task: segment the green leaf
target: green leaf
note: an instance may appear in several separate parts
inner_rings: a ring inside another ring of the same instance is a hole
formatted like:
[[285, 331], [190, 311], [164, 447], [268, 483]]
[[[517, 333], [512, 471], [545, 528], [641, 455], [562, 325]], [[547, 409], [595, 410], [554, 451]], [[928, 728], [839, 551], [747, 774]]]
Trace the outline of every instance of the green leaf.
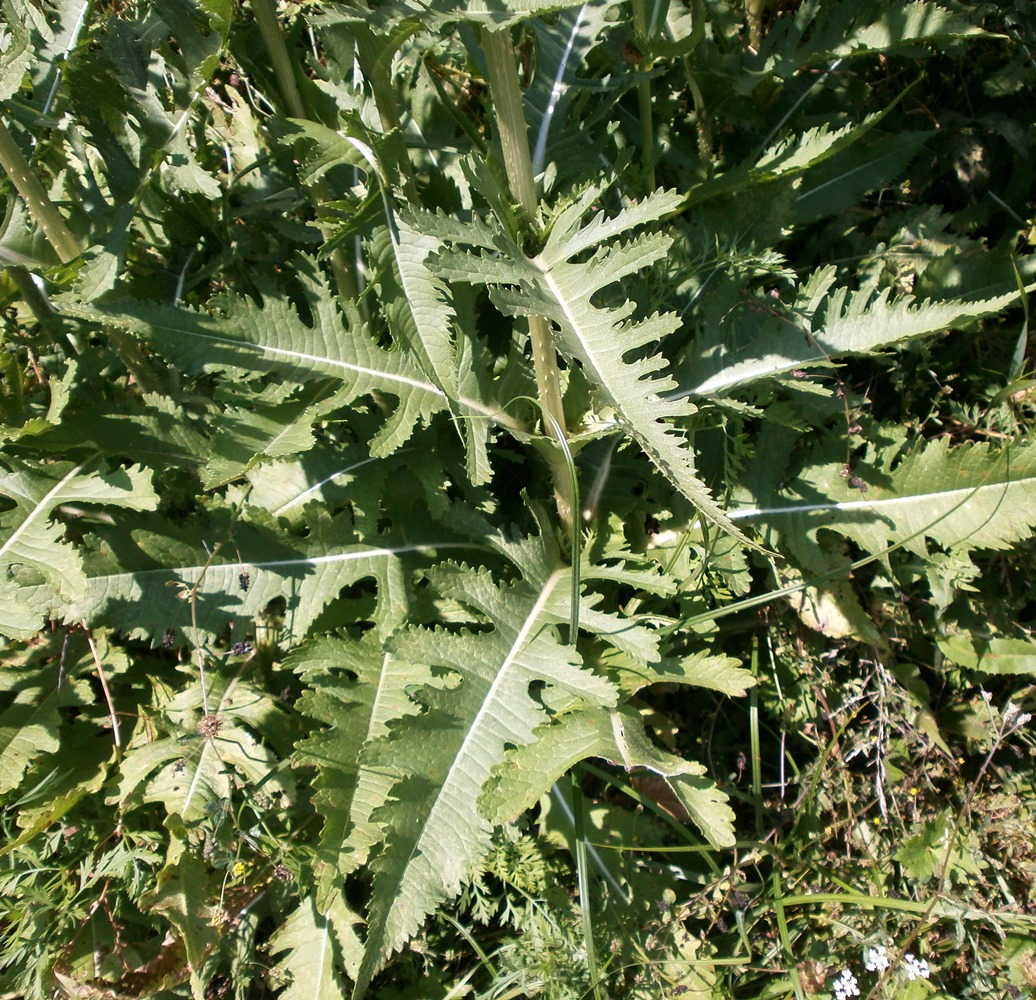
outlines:
[[578, 762], [592, 757], [601, 758], [628, 770], [645, 769], [661, 777], [711, 844], [718, 849], [734, 846], [734, 816], [725, 796], [705, 775], [705, 767], [657, 749], [645, 733], [640, 716], [628, 706], [615, 709], [585, 708], [564, 716], [537, 732], [537, 742], [509, 753], [505, 763], [498, 768], [480, 803], [483, 813], [496, 824], [507, 822], [535, 803], [565, 773]]
[[[466, 371], [473, 367], [468, 357], [463, 369], [454, 337], [464, 338], [459, 329], [454, 335], [456, 319], [444, 284], [428, 267], [428, 258], [441, 248], [441, 242], [414, 227], [405, 214], [390, 215], [388, 227], [376, 233], [373, 243], [374, 258], [382, 260], [380, 287], [386, 318], [393, 336], [452, 404], [459, 399]], [[463, 419], [465, 408], [451, 405], [454, 410], [458, 434], [467, 441], [468, 475], [476, 485], [486, 483], [492, 476], [487, 450], [488, 435], [493, 425], [488, 420], [475, 418], [470, 413]]]
[[795, 196], [795, 214], [797, 223], [801, 224], [845, 211], [858, 204], [864, 196], [901, 176], [927, 140], [933, 136], [934, 132], [897, 132], [876, 138], [873, 142], [861, 142], [806, 172]]
[[0, 514], [0, 586], [7, 598], [21, 607], [4, 615], [10, 626], [29, 619], [39, 624], [44, 620], [41, 595], [46, 594], [50, 604], [60, 606], [80, 599], [85, 592], [86, 582], [79, 552], [63, 540], [63, 526], [51, 519], [60, 508], [75, 517], [80, 504], [109, 506], [141, 511], [154, 509], [159, 501], [146, 472], [136, 468], [95, 471], [96, 457], [76, 464], [60, 462], [36, 468], [7, 456], [5, 474], [0, 483], [0, 492], [14, 501], [14, 508]]
[[435, 683], [431, 668], [402, 662], [384, 653], [373, 632], [358, 641], [330, 636], [316, 640], [295, 651], [284, 663], [304, 680], [308, 687], [298, 702], [299, 711], [323, 723], [327, 728], [300, 742], [294, 763], [317, 768], [315, 807], [324, 820], [317, 853], [317, 906], [323, 911], [337, 892], [342, 876], [363, 866], [371, 848], [384, 839], [384, 826], [372, 818], [375, 809], [385, 802], [401, 773], [395, 768], [362, 767], [364, 749], [389, 733], [388, 723], [420, 711], [407, 693], [414, 685]]
[[131, 808], [146, 803], [160, 803], [168, 815], [179, 815], [188, 826], [208, 820], [222, 803], [230, 801], [236, 787], [262, 787], [289, 795], [294, 789], [277, 769], [278, 761], [270, 750], [257, 742], [249, 730], [233, 723], [233, 713], [217, 710], [218, 734], [210, 740], [196, 731], [202, 716], [200, 705], [194, 705], [187, 717], [191, 724], [179, 737], [160, 740], [128, 752], [121, 765], [117, 799], [122, 807]]
[[[459, 325], [446, 287], [428, 265], [429, 258], [441, 248], [440, 240], [414, 226], [407, 212], [397, 211], [384, 179], [391, 173], [390, 153], [360, 125], [343, 116], [339, 132], [311, 122], [292, 121], [292, 128], [310, 145], [306, 156], [307, 180], [316, 181], [331, 167], [342, 164], [361, 168], [381, 185], [385, 225], [377, 227], [370, 244], [370, 253], [383, 313], [395, 345], [405, 351], [419, 372], [441, 393], [456, 420], [458, 433], [467, 443], [468, 474], [474, 484], [486, 483], [491, 474], [486, 448], [492, 421], [474, 416], [461, 400], [475, 398], [487, 402], [493, 397], [478, 393], [478, 382], [468, 377], [475, 367], [470, 356], [473, 339]], [[361, 35], [372, 42], [368, 30]]]
[[270, 939], [269, 949], [272, 954], [283, 956], [273, 970], [273, 975], [289, 979], [288, 985], [277, 995], [284, 1000], [340, 1000], [348, 992], [342, 975], [343, 965], [352, 976], [358, 961], [359, 943], [351, 927], [357, 921], [340, 900], [333, 903], [328, 913], [318, 913], [312, 897], [305, 897]]
[[159, 874], [156, 886], [141, 898], [141, 906], [163, 915], [175, 929], [184, 944], [193, 979], [197, 982], [205, 957], [218, 946], [219, 938], [211, 917], [208, 868], [188, 851], [184, 851], [175, 863], [165, 866]]
[[738, 660], [729, 656], [702, 651], [683, 658], [666, 658], [659, 665], [655, 674], [645, 678], [640, 687], [653, 683], [683, 683], [716, 691], [731, 697], [741, 697], [758, 682], [751, 672], [741, 667]]
[[883, 119], [891, 108], [869, 115], [862, 123], [852, 123], [833, 129], [826, 123], [801, 133], [794, 133], [782, 139], [759, 155], [736, 166], [717, 177], [704, 181], [691, 189], [686, 202], [690, 208], [721, 196], [730, 196], [749, 189], [781, 180], [790, 182], [808, 170], [817, 166], [845, 151], [860, 140]]
[[24, 793], [18, 811], [19, 835], [0, 844], [0, 857], [13, 853], [38, 835], [63, 819], [84, 799], [94, 800], [107, 780], [109, 767], [113, 760], [113, 743], [110, 734], [99, 730], [93, 723], [77, 720], [66, 725], [57, 750], [36, 761], [45, 771], [43, 779], [29, 792]]
[[859, 28], [832, 50], [831, 55], [855, 56], [877, 51], [886, 51], [923, 41], [933, 42], [989, 34], [959, 16], [928, 0], [916, 0], [891, 10], [884, 10], [880, 18]]
[[602, 81], [581, 80], [579, 74], [592, 50], [609, 25], [607, 6], [584, 3], [562, 11], [549, 22], [533, 18], [529, 26], [535, 35], [537, 45], [535, 71], [531, 84], [523, 93], [523, 103], [529, 128], [529, 142], [533, 173], [539, 175], [551, 161], [562, 168], [576, 164], [575, 156], [585, 152], [589, 130], [568, 128], [571, 118], [571, 109], [577, 98], [600, 86]]
[[[418, 420], [429, 420], [434, 413], [449, 408], [451, 400], [399, 351], [386, 351], [375, 344], [363, 326], [354, 305], [342, 302], [339, 309], [315, 263], [300, 257], [296, 276], [306, 291], [306, 302], [313, 318], [312, 326], [303, 322], [292, 302], [270, 296], [261, 308], [244, 298], [228, 297], [217, 301], [224, 312], [220, 315], [126, 299], [100, 306], [62, 299], [62, 308], [67, 314], [120, 327], [141, 336], [188, 373], [230, 369], [249, 372], [274, 372], [282, 379], [303, 382], [331, 376], [342, 383], [335, 402], [344, 407], [373, 390], [394, 397], [399, 403], [370, 443], [371, 455], [388, 455], [406, 442]], [[472, 420], [515, 424], [497, 407], [464, 396], [456, 401], [462, 413]]]
[[[584, 224], [582, 220], [601, 193], [592, 187], [558, 213], [542, 251], [529, 258], [507, 235], [482, 223], [458, 224], [441, 217], [426, 217], [421, 225], [455, 246], [474, 245], [483, 251], [479, 257], [458, 251], [441, 255], [439, 269], [449, 280], [489, 285], [498, 308], [511, 315], [544, 315], [557, 326], [560, 349], [579, 366], [620, 422], [658, 468], [713, 523], [751, 544], [725, 516], [696, 472], [694, 455], [675, 421], [695, 412], [688, 403], [666, 397], [676, 384], [669, 375], [657, 376], [667, 363], [662, 355], [638, 356], [647, 345], [654, 345], [680, 325], [677, 316], [656, 314], [641, 321], [633, 318], [637, 307], [628, 299], [618, 308], [598, 307], [593, 302], [610, 285], [664, 257], [672, 241], [660, 235], [639, 236], [626, 243], [611, 242], [642, 224], [653, 222], [678, 208], [683, 200], [671, 192], [657, 192], [611, 217], [600, 211]], [[635, 361], [624, 360], [632, 352], [639, 352]]]
[[568, 621], [569, 568], [543, 561], [542, 543], [528, 542], [526, 548], [542, 553], [525, 564], [542, 570], [508, 586], [498, 586], [487, 571], [445, 566], [433, 571], [437, 588], [484, 615], [488, 630], [456, 632], [412, 628], [399, 634], [390, 644], [391, 669], [434, 670], [446, 673], [445, 687], [424, 686], [417, 696], [424, 713], [391, 723], [391, 734], [375, 743], [364, 756], [364, 766], [403, 774], [383, 809], [370, 815], [386, 826], [385, 845], [373, 863], [374, 881], [365, 958], [357, 978], [356, 997], [363, 996], [371, 977], [386, 957], [416, 933], [427, 913], [461, 888], [472, 867], [489, 850], [491, 829], [475, 805], [483, 785], [508, 748], [532, 741], [535, 727], [547, 719], [547, 708], [584, 704], [615, 704], [615, 688], [582, 667], [574, 648], [560, 645], [550, 626], [559, 619]]
[[989, 674], [1036, 674], [1036, 644], [1027, 639], [1004, 637], [984, 638], [980, 636], [959, 635], [938, 639], [938, 645], [944, 656], [952, 662], [967, 668]]
[[60, 686], [36, 669], [19, 669], [7, 667], [0, 676], [3, 682], [5, 707], [0, 716], [0, 796], [18, 787], [29, 768], [58, 751], [60, 745], [61, 707], [85, 704], [84, 695], [89, 696], [80, 682], [67, 681]]
[[256, 464], [265, 460], [300, 455], [314, 445], [313, 424], [320, 414], [322, 398], [330, 395], [326, 386], [318, 386], [314, 389], [307, 389], [303, 398], [280, 403], [264, 403], [262, 398], [249, 400], [247, 405], [229, 406], [212, 420], [215, 432], [208, 462], [202, 472], [202, 486], [207, 489], [216, 488], [241, 477]]
[[[998, 447], [985, 443], [967, 443], [952, 448], [947, 438], [938, 438], [899, 457], [896, 448], [885, 449], [875, 464], [860, 463], [854, 468], [859, 484], [842, 475], [845, 462], [817, 462], [789, 487], [794, 497], [781, 505], [731, 512], [734, 519], [767, 523], [787, 538], [799, 538], [827, 527], [855, 540], [868, 552], [879, 553], [890, 544], [902, 544], [919, 555], [927, 554], [926, 538], [946, 548], [965, 552], [977, 548], [1002, 549], [1031, 536], [1036, 520], [1036, 441]], [[830, 450], [844, 452], [844, 440], [831, 441]]]
[[967, 37], [995, 37], [938, 4], [927, 0], [916, 0], [906, 4], [877, 9], [859, 5], [803, 5], [799, 17], [778, 19], [771, 37], [767, 39], [767, 48], [776, 47], [780, 54], [772, 63], [772, 71], [785, 80], [802, 71], [804, 65], [829, 67], [846, 58], [869, 57], [881, 52], [906, 51], [911, 54], [925, 55], [929, 51], [920, 45], [924, 43], [936, 44]]
[[[251, 487], [248, 495], [249, 507], [261, 509], [295, 527], [301, 526], [307, 518], [306, 509], [311, 505], [324, 512], [350, 507], [356, 531], [363, 535], [366, 528], [376, 533], [386, 489], [386, 479], [393, 470], [393, 462], [373, 458], [361, 444], [351, 445], [320, 441], [311, 449], [299, 455], [253, 466], [246, 475]], [[418, 459], [428, 452], [407, 446], [394, 457], [412, 467], [421, 467]]]
[[126, 459], [156, 470], [162, 470], [171, 467], [192, 467], [204, 461], [209, 448], [207, 439], [193, 427], [187, 413], [169, 397], [146, 394], [126, 405], [127, 412], [114, 411], [109, 400], [97, 400], [76, 408], [73, 418], [64, 421], [40, 442], [40, 447], [52, 452], [85, 448], [100, 452], [111, 459]]
[[892, 299], [891, 289], [851, 291], [847, 286], [834, 287], [836, 268], [829, 264], [816, 271], [797, 291], [793, 303], [768, 302], [764, 313], [751, 315], [752, 338], [742, 341], [738, 331], [722, 329], [704, 339], [695, 351], [694, 372], [699, 381], [680, 390], [678, 397], [720, 397], [759, 380], [785, 375], [815, 366], [829, 366], [834, 358], [875, 353], [881, 349], [1000, 312], [1020, 298], [1017, 290], [979, 301], [961, 300], [916, 302], [910, 295]]
[[34, 55], [26, 22], [26, 9], [28, 5], [16, 0], [4, 0], [2, 7], [5, 22], [0, 27], [0, 100], [6, 100], [18, 92], [31, 64]]
[[443, 530], [439, 540], [407, 542], [391, 536], [356, 542], [347, 518], [314, 520], [306, 537], [295, 538], [264, 524], [232, 523], [225, 513], [206, 523], [179, 528], [162, 521], [136, 522], [108, 535], [90, 554], [83, 598], [63, 603], [54, 610], [70, 620], [103, 621], [133, 636], [162, 637], [167, 630], [180, 631], [191, 641], [195, 622], [203, 638], [222, 633], [230, 621], [256, 619], [271, 602], [281, 602], [285, 642], [300, 642], [318, 614], [337, 597], [341, 588], [370, 577], [377, 582], [379, 599], [376, 617], [380, 628], [390, 632], [407, 612], [407, 567], [414, 555], [465, 546]]

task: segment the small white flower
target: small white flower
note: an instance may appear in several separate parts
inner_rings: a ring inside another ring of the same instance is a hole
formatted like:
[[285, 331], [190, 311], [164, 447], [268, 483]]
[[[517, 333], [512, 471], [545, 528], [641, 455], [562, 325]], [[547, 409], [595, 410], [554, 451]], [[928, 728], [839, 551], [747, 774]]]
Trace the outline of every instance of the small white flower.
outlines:
[[1009, 701], [1002, 713], [1004, 729], [1016, 730], [1026, 725], [1033, 718], [1030, 714], [1022, 712], [1020, 706]]
[[834, 981], [833, 988], [834, 1000], [847, 1000], [851, 997], [860, 995], [857, 979], [848, 969], [843, 969], [839, 976]]
[[886, 970], [890, 964], [886, 947], [882, 945], [874, 947], [869, 947], [864, 949], [864, 964], [867, 971], [873, 972]]
[[929, 966], [926, 960], [918, 959], [911, 953], [907, 953], [904, 957], [904, 971], [908, 979], [912, 981], [919, 978], [928, 980], [930, 974]]

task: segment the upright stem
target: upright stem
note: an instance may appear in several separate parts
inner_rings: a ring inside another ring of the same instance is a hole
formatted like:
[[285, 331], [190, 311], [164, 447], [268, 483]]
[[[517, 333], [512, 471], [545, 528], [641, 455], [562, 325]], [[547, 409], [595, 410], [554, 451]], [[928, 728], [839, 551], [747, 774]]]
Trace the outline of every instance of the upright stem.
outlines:
[[[362, 72], [372, 91], [384, 133], [403, 132], [398, 110], [399, 104], [391, 82], [391, 53], [384, 44], [379, 44], [373, 32], [365, 27], [356, 30], [357, 54]], [[393, 158], [401, 179], [404, 192], [411, 204], [418, 205], [416, 182], [405, 144], [401, 143], [402, 155]], [[403, 42], [402, 36], [396, 36], [396, 41]]]
[[682, 57], [683, 66], [694, 106], [697, 125], [699, 157], [706, 174], [711, 177], [714, 158], [712, 134], [708, 108], [691, 63], [690, 54], [701, 42], [704, 36], [705, 22], [705, 12], [703, 0], [691, 0], [692, 26], [689, 52]]
[[482, 35], [483, 51], [488, 61], [490, 89], [503, 152], [505, 167], [512, 194], [517, 201], [526, 224], [531, 226], [535, 219], [538, 200], [527, 136], [528, 127], [524, 117], [522, 98], [509, 30], [493, 31], [484, 28]]
[[[252, 0], [252, 9], [263, 41], [269, 55], [282, 100], [291, 117], [307, 120], [311, 118], [304, 103], [295, 78], [294, 67], [283, 37], [272, 0]], [[330, 256], [330, 263], [339, 294], [356, 301], [360, 298], [353, 268], [340, 248], [333, 251]], [[312, 192], [318, 208], [320, 204], [333, 200], [334, 196], [328, 184], [322, 179], [312, 185]], [[333, 227], [323, 225], [317, 222], [325, 240], [333, 234]]]
[[308, 115], [296, 82], [293, 65], [283, 38], [272, 0], [252, 0], [252, 8], [262, 39], [270, 58], [281, 97], [290, 115], [295, 118], [306, 119]]
[[[0, 120], [0, 162], [62, 262], [68, 263], [77, 258], [82, 252], [78, 242], [67, 226], [4, 124]], [[141, 385], [147, 390], [159, 390], [161, 383], [134, 340], [126, 334], [110, 331], [109, 334], [118, 354]], [[49, 303], [41, 296], [27, 273], [19, 273], [19, 269], [11, 269], [12, 278], [48, 335], [54, 335], [54, 315]], [[72, 353], [79, 353], [65, 332], [61, 330], [56, 335], [58, 342]]]
[[[649, 192], [656, 189], [656, 181], [654, 167], [654, 138], [650, 81], [644, 80], [638, 86], [638, 99], [643, 163], [646, 171], [646, 182]], [[648, 41], [648, 27], [645, 0], [632, 0], [632, 7], [634, 30], [637, 36]], [[646, 71], [650, 66], [650, 60], [642, 60], [639, 65], [640, 71]]]
[[4, 122], [0, 119], [0, 165], [8, 175], [33, 216], [41, 227], [46, 237], [62, 262], [67, 263], [77, 258], [81, 252], [79, 244], [28, 163]]
[[[488, 63], [490, 87], [509, 185], [525, 224], [531, 227], [535, 220], [538, 200], [527, 137], [527, 130], [510, 32], [482, 29], [482, 47]], [[539, 399], [562, 434], [567, 434], [563, 409], [560, 379], [553, 337], [547, 319], [541, 316], [533, 316], [528, 320]], [[570, 531], [575, 515], [570, 473], [561, 449], [554, 449], [550, 461], [556, 504], [563, 526]]]
[[750, 47], [754, 52], [758, 52], [762, 39], [762, 14], [764, 6], [764, 0], [746, 0], [746, 13], [748, 22]]
[[33, 314], [45, 334], [52, 342], [61, 347], [69, 354], [78, 354], [79, 350], [61, 324], [60, 320], [46, 297], [37, 286], [33, 277], [25, 268], [15, 265], [9, 265], [6, 270], [9, 277], [18, 290], [23, 301]]

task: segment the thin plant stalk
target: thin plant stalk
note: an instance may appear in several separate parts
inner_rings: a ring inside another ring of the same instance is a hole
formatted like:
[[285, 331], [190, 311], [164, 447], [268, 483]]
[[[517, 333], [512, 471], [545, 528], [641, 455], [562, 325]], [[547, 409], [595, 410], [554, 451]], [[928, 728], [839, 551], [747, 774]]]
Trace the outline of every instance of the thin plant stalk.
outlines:
[[293, 65], [283, 38], [272, 0], [252, 0], [252, 8], [256, 23], [270, 59], [280, 96], [290, 115], [295, 118], [306, 119], [308, 115], [296, 82]]
[[601, 988], [601, 979], [594, 945], [591, 912], [589, 868], [586, 849], [586, 837], [581, 780], [581, 770], [577, 767], [570, 772], [573, 802], [574, 825], [573, 834], [580, 899], [580, 910], [583, 933], [583, 941], [588, 972], [590, 976], [594, 1000], [604, 1000]]
[[[641, 138], [642, 158], [646, 173], [646, 184], [649, 192], [656, 189], [656, 181], [654, 167], [654, 137], [651, 95], [651, 84], [649, 80], [642, 80], [638, 87], [638, 98]], [[648, 40], [648, 26], [645, 0], [632, 0], [632, 8], [634, 31], [638, 37]], [[641, 60], [638, 67], [643, 72], [649, 68], [649, 60]]]
[[[369, 29], [361, 28], [356, 31], [356, 50], [361, 69], [371, 89], [384, 133], [402, 132], [402, 125], [398, 111], [399, 103], [391, 82], [391, 57], [386, 57], [386, 46], [377, 44], [374, 34]], [[399, 144], [403, 154], [394, 158], [394, 164], [398, 172], [404, 193], [409, 201], [416, 205], [418, 201], [416, 182], [404, 142]], [[396, 35], [395, 42], [402, 43], [408, 35]]]
[[[482, 32], [483, 51], [488, 62], [490, 86], [508, 181], [524, 222], [529, 228], [534, 224], [538, 200], [527, 136], [528, 127], [523, 113], [521, 93], [509, 31], [486, 30]], [[554, 339], [546, 317], [530, 316], [529, 329], [538, 395], [546, 411], [563, 434], [567, 434]], [[562, 524], [567, 530], [576, 517], [567, 464], [561, 450], [555, 450], [550, 462], [556, 504]]]
[[[699, 158], [706, 174], [711, 176], [714, 157], [712, 132], [707, 104], [694, 70], [688, 53], [681, 58], [688, 87], [694, 107], [697, 129]], [[705, 11], [702, 0], [691, 0], [692, 29], [689, 48], [691, 53], [699, 45], [704, 37]], [[668, 15], [672, 18], [672, 10]]]
[[[753, 805], [757, 835], [762, 839], [763, 833], [763, 820], [762, 803], [760, 730], [758, 688], [754, 685], [749, 692], [749, 718], [751, 761], [751, 782]], [[751, 659], [751, 671], [754, 678], [759, 679], [759, 641], [757, 636], [753, 639]]]
[[[307, 120], [312, 119], [304, 103], [295, 78], [293, 64], [285, 44], [272, 0], [252, 0], [253, 13], [263, 41], [269, 55], [280, 96], [290, 115], [295, 118]], [[355, 302], [360, 300], [354, 268], [339, 247], [330, 254], [330, 265], [339, 293]], [[334, 194], [324, 180], [318, 180], [312, 186], [312, 194], [318, 210], [320, 205], [334, 200]], [[325, 225], [318, 220], [317, 224], [324, 238], [329, 239], [333, 234], [333, 227]]]
[[18, 290], [23, 301], [29, 308], [42, 330], [51, 342], [65, 350], [69, 354], [78, 354], [79, 350], [65, 329], [61, 327], [61, 322], [47, 298], [37, 285], [31, 273], [23, 267], [16, 265], [8, 265], [6, 271], [12, 282]]

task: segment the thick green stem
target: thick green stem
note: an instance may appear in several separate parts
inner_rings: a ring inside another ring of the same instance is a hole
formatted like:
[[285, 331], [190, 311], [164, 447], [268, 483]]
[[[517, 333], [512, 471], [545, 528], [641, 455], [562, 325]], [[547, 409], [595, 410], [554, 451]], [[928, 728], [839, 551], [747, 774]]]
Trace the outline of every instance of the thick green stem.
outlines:
[[[528, 143], [521, 93], [509, 31], [495, 31], [484, 29], [482, 33], [483, 50], [488, 62], [490, 88], [508, 181], [524, 223], [530, 227], [535, 222], [538, 199]], [[528, 322], [539, 399], [562, 434], [567, 433], [563, 409], [560, 377], [553, 336], [546, 318], [533, 315]], [[575, 515], [569, 471], [561, 450], [555, 449], [550, 463], [556, 504], [563, 525], [568, 531]]]
[[[81, 248], [24, 157], [4, 123], [0, 120], [0, 162], [56, 252], [63, 263], [68, 263], [80, 256]], [[124, 334], [112, 334], [112, 339], [118, 353], [136, 379], [145, 389], [157, 391], [161, 384], [134, 340]], [[53, 310], [35, 287], [29, 275], [20, 276], [17, 269], [12, 269], [12, 278], [48, 335], [54, 336], [54, 319]], [[64, 331], [58, 331], [57, 339], [69, 352], [78, 353]]]
[[[256, 22], [270, 58], [281, 99], [290, 116], [300, 119], [311, 119], [297, 85], [293, 64], [283, 37], [272, 0], [252, 0], [252, 7]], [[340, 294], [354, 301], [360, 299], [354, 269], [340, 248], [330, 254], [330, 265]], [[318, 209], [319, 205], [335, 199], [329, 186], [322, 179], [312, 186], [312, 195]], [[333, 227], [323, 225], [317, 222], [321, 232], [326, 240], [333, 234]]]
[[9, 177], [61, 261], [67, 263], [77, 258], [81, 252], [79, 244], [28, 163], [5, 124], [0, 119], [0, 164]]
[[535, 220], [538, 199], [527, 136], [528, 127], [524, 117], [521, 91], [516, 68], [514, 52], [509, 31], [492, 31], [485, 28], [482, 33], [483, 50], [488, 62], [490, 88], [506, 171], [512, 194], [517, 201], [526, 225], [531, 226]]
[[[654, 138], [650, 81], [646, 80], [638, 85], [638, 99], [643, 163], [646, 171], [646, 184], [650, 192], [656, 189], [656, 181], [654, 167]], [[648, 27], [645, 0], [632, 0], [632, 9], [635, 34], [646, 42], [648, 38]], [[650, 61], [642, 60], [639, 65], [642, 72], [650, 68]]]
[[749, 32], [749, 42], [752, 50], [758, 52], [762, 39], [762, 14], [766, 0], [746, 0], [746, 10]]
[[262, 38], [271, 62], [280, 95], [291, 117], [302, 119], [308, 118], [295, 78], [293, 65], [285, 44], [272, 0], [252, 0], [253, 13]]

